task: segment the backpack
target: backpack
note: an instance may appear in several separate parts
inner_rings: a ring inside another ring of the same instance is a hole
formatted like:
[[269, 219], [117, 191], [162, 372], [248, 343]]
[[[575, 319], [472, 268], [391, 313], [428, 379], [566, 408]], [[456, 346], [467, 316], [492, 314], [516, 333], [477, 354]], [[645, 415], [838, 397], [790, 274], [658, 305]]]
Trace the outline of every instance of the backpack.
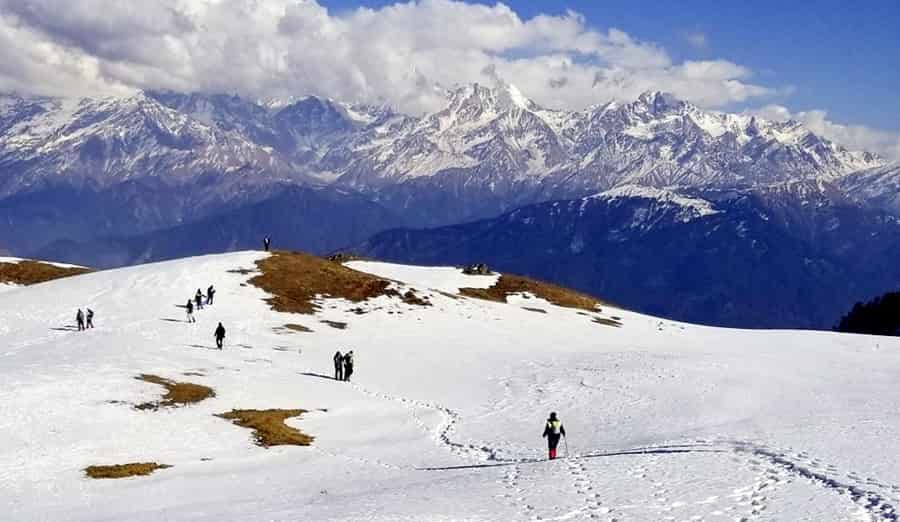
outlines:
[[560, 420], [552, 420], [554, 421], [547, 420], [547, 428], [549, 432], [555, 435], [561, 435], [561, 428], [562, 424]]

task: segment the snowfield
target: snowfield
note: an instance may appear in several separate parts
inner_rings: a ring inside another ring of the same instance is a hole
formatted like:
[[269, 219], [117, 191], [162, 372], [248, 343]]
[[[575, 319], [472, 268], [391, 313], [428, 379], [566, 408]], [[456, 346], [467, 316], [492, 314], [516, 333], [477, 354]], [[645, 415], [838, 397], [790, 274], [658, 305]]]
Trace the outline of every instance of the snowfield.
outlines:
[[[350, 264], [426, 295], [434, 306], [415, 306], [385, 295], [361, 304], [328, 298], [315, 316], [270, 311], [263, 291], [245, 283], [253, 274], [236, 273], [267, 254], [244, 252], [193, 258], [87, 274], [27, 287], [5, 289], [0, 300], [0, 504], [8, 521], [133, 520], [474, 520], [495, 521], [592, 519], [626, 521], [689, 520], [897, 520], [900, 497], [900, 340], [819, 332], [729, 330], [681, 324], [607, 307], [597, 314], [557, 307], [534, 297], [518, 296], [503, 304], [454, 296], [460, 287], [490, 287], [493, 277], [463, 276], [454, 268], [421, 268], [364, 262]], [[286, 422], [316, 438], [310, 447], [254, 445], [252, 432], [213, 415], [237, 408], [303, 408], [310, 412]], [[144, 373], [212, 387], [217, 396], [187, 407], [140, 411], [131, 405], [159, 399], [164, 389], [133, 378]], [[100, 481], [84, 476], [87, 465], [153, 461], [174, 466], [143, 477]], [[568, 432], [568, 459], [546, 462], [542, 426], [549, 411], [558, 411]], [[216, 304], [196, 313], [198, 324], [186, 324], [181, 306], [196, 290], [217, 287]], [[353, 384], [332, 381], [332, 354], [353, 348], [357, 362]], [[96, 310], [95, 329], [82, 333], [71, 330], [77, 307]], [[228, 330], [224, 351], [214, 350], [213, 330], [220, 320]], [[313, 333], [287, 333], [279, 327], [289, 323], [305, 325]], [[621, 321], [621, 328], [595, 322], [595, 318]], [[346, 329], [332, 328], [321, 320], [346, 322]]]

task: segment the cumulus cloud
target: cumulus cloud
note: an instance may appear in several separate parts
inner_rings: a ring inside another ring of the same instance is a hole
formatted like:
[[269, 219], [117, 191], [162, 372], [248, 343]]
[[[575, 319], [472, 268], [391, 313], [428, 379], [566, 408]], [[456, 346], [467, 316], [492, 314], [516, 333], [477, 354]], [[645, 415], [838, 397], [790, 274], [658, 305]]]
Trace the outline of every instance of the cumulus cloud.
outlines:
[[829, 119], [827, 111], [821, 110], [802, 111], [794, 113], [784, 106], [776, 105], [768, 105], [748, 112], [767, 119], [778, 121], [794, 120], [800, 122], [812, 132], [852, 149], [874, 152], [888, 159], [900, 162], [900, 134], [871, 128], [866, 126], [837, 123]]
[[412, 114], [433, 109], [442, 103], [441, 88], [485, 79], [484, 70], [515, 85], [542, 105], [573, 109], [614, 99], [632, 99], [647, 89], [663, 89], [706, 107], [773, 95], [778, 90], [751, 82], [751, 70], [724, 60], [674, 62], [664, 49], [650, 42], [641, 41], [618, 29], [600, 30], [590, 26], [580, 14], [538, 15], [525, 20], [505, 4], [485, 5], [446, 0], [424, 0], [332, 13], [314, 0], [149, 0], [145, 2], [121, 2], [114, 0], [81, 0], [61, 6], [58, 0], [0, 0], [0, 43], [5, 49], [0, 61], [0, 89], [45, 94], [94, 94], [146, 88], [235, 93], [260, 98], [315, 94], [356, 101], [388, 103]]

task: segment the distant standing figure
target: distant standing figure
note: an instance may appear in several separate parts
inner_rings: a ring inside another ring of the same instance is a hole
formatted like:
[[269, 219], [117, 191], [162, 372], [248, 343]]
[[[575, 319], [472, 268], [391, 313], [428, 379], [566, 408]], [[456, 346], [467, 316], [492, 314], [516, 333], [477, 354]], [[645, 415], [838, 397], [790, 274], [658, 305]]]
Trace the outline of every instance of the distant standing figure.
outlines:
[[354, 369], [354, 357], [352, 350], [343, 355], [343, 381], [349, 381], [353, 373]]
[[93, 310], [89, 308], [87, 308], [86, 321], [86, 328], [94, 328], [93, 320], [94, 314]]
[[200, 289], [198, 287], [195, 297], [196, 309], [200, 311], [203, 307], [203, 295]]
[[269, 236], [265, 236], [263, 242], [264, 246], [264, 250], [267, 252], [269, 251], [271, 241]]
[[217, 346], [220, 350], [223, 349], [223, 342], [226, 334], [225, 329], [221, 322], [219, 322], [218, 326], [215, 331], [215, 337]]
[[335, 380], [343, 381], [343, 356], [340, 351], [337, 351], [333, 357], [334, 365], [335, 376]]
[[552, 460], [557, 457], [557, 447], [561, 437], [565, 437], [566, 433], [565, 429], [555, 412], [551, 412], [547, 421], [546, 422], [543, 437], [548, 439], [549, 459]]
[[78, 329], [78, 331], [82, 331], [85, 330], [85, 320], [84, 315], [80, 307], [77, 311], [76, 316], [76, 321]]
[[196, 321], [193, 314], [194, 308], [193, 302], [189, 299], [187, 302], [186, 306], [187, 320], [189, 323], [195, 323]]
[[207, 291], [207, 299], [206, 304], [209, 305], [213, 304], [213, 299], [215, 292], [213, 285], [210, 285]]

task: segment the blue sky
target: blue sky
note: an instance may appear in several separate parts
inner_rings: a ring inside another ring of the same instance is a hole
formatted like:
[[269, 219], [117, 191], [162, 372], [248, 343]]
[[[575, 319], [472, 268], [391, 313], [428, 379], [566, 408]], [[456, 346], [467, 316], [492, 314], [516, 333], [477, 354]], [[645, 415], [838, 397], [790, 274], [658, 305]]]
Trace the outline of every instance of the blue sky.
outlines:
[[[589, 25], [599, 29], [618, 28], [643, 41], [656, 43], [667, 51], [675, 61], [719, 58], [728, 60], [752, 69], [755, 81], [771, 86], [793, 86], [792, 94], [776, 96], [771, 102], [789, 106], [792, 111], [827, 110], [830, 119], [838, 122], [861, 124], [892, 131], [900, 131], [900, 1], [851, 2], [830, 0], [803, 2], [756, 0], [752, 2], [729, 2], [698, 0], [675, 2], [641, 2], [614, 0], [576, 0], [565, 2], [544, 2], [509, 0], [504, 2], [525, 19], [540, 14], [562, 14], [569, 8], [585, 16]], [[395, 3], [382, 0], [321, 0], [321, 4], [332, 10], [344, 10], [361, 6], [378, 7]], [[697, 35], [705, 36], [706, 46], [698, 46]], [[496, 2], [476, 2], [492, 6]]]

